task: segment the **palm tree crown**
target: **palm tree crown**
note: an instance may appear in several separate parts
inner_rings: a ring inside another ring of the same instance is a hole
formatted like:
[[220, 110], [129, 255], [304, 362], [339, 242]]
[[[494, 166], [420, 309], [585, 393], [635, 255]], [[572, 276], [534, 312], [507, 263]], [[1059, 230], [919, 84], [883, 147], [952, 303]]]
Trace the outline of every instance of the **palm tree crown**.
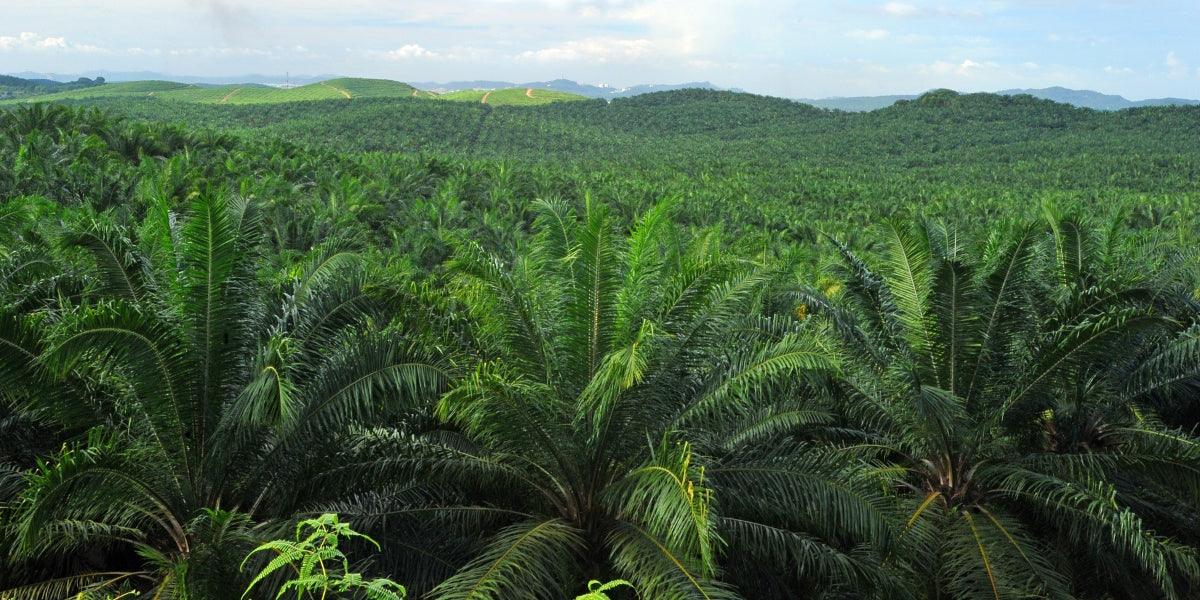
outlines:
[[[890, 225], [881, 276], [842, 246], [845, 289], [834, 299], [818, 293], [809, 297], [835, 325], [849, 361], [839, 384], [845, 421], [858, 428], [862, 446], [876, 448], [880, 457], [897, 466], [892, 483], [907, 501], [904, 535], [908, 558], [927, 578], [926, 595], [964, 597], [1067, 596], [1072, 590], [1111, 589], [1120, 581], [1153, 586], [1170, 598], [1193, 586], [1199, 573], [1193, 548], [1155, 532], [1169, 522], [1179, 531], [1173, 516], [1197, 501], [1200, 447], [1192, 437], [1165, 426], [1154, 415], [1160, 392], [1197, 371], [1196, 329], [1173, 319], [1187, 296], [1149, 292], [1173, 290], [1169, 281], [1149, 282], [1146, 274], [1123, 272], [1107, 257], [1140, 249], [1131, 240], [1087, 238], [1076, 221], [1055, 219], [1047, 236], [1033, 226], [991, 241], [980, 257], [971, 256], [954, 233], [931, 226]], [[1104, 566], [1135, 564], [1140, 576], [1124, 577]], [[1111, 580], [1094, 580], [1096, 573], [1113, 575]]]

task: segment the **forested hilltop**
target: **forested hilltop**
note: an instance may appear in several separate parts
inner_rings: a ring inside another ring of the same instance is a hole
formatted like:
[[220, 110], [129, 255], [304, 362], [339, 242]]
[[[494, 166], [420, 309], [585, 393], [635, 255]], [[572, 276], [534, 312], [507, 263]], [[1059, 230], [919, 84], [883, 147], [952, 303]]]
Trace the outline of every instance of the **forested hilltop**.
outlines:
[[396, 98], [232, 106], [121, 97], [4, 108], [0, 119], [0, 383], [0, 598], [333, 598], [534, 599], [1047, 598], [1195, 598], [1200, 587], [1200, 267], [1197, 257], [1200, 107], [1156, 107], [1104, 114], [1026, 98], [935, 92], [875, 113], [849, 114], [745, 94], [684, 90], [625, 99], [514, 107]]

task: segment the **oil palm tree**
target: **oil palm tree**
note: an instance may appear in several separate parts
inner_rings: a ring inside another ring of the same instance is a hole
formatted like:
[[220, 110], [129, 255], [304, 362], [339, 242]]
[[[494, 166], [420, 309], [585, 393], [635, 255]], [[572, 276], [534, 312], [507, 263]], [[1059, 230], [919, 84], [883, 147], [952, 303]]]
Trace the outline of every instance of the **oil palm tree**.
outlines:
[[[110, 557], [95, 569], [22, 589], [17, 595], [60, 594], [70, 590], [139, 581], [138, 586], [186, 597], [235, 597], [240, 593], [236, 562], [255, 539], [301, 512], [314, 475], [351, 428], [392, 418], [433, 399], [446, 380], [437, 358], [416, 341], [420, 325], [393, 318], [402, 313], [407, 293], [373, 275], [351, 254], [323, 248], [285, 275], [274, 289], [261, 283], [256, 271], [259, 230], [252, 202], [220, 194], [195, 195], [187, 215], [180, 220], [164, 199], [153, 203], [135, 234], [100, 219], [66, 233], [64, 243], [89, 256], [94, 268], [83, 302], [43, 314], [40, 335], [10, 336], [21, 351], [20, 369], [0, 371], [0, 391], [20, 390], [28, 377], [50, 375], [84, 381], [90, 391], [78, 399], [92, 416], [86, 433], [28, 472], [11, 512], [14, 551], [21, 556], [47, 556], [77, 548], [105, 549]], [[47, 412], [60, 399], [54, 394], [22, 394], [27, 410]], [[23, 343], [45, 339], [42, 349]], [[3, 332], [21, 334], [14, 325]]]
[[871, 549], [889, 534], [887, 499], [859, 462], [802, 444], [778, 444], [778, 433], [804, 416], [798, 405], [766, 401], [761, 393], [779, 383], [835, 369], [837, 360], [817, 335], [798, 320], [769, 322], [756, 314], [769, 278], [755, 265], [721, 256], [718, 240], [703, 234], [688, 245], [669, 223], [669, 201], [644, 214], [624, 237], [603, 205], [588, 203], [580, 215], [556, 202], [539, 202], [534, 239], [511, 265], [465, 242], [454, 257], [455, 295], [473, 317], [475, 369], [439, 401], [440, 422], [364, 432], [345, 468], [328, 481], [392, 481], [390, 486], [362, 490], [355, 498], [330, 507], [372, 531], [412, 589], [431, 588], [430, 598], [559, 598], [583, 592], [588, 579], [627, 579], [643, 598], [740, 598], [736, 583], [754, 581], [753, 573], [733, 574], [731, 568], [761, 559], [790, 572], [857, 583], [870, 578]]
[[[1157, 596], [1178, 597], [1193, 592], [1199, 572], [1194, 545], [1197, 524], [1188, 517], [1200, 496], [1200, 445], [1192, 435], [1163, 426], [1154, 413], [1161, 393], [1200, 370], [1194, 308], [1173, 283], [1160, 277], [1173, 262], [1169, 256], [1154, 262], [1135, 240], [1092, 236], [1079, 220], [1052, 218], [1050, 227], [1024, 227], [1007, 236], [994, 236], [977, 255], [952, 231], [929, 225], [889, 224], [879, 272], [839, 244], [844, 285], [836, 294], [810, 294], [811, 307], [834, 324], [848, 361], [839, 381], [842, 423], [855, 431], [856, 447], [877, 449], [878, 457], [896, 465], [892, 485], [906, 504], [903, 551], [889, 560], [911, 564], [928, 597], [993, 598], [1105, 594], [1118, 590], [1135, 597], [1152, 588]], [[1138, 251], [1136, 263], [1163, 267], [1151, 274], [1118, 268], [1116, 256]]]

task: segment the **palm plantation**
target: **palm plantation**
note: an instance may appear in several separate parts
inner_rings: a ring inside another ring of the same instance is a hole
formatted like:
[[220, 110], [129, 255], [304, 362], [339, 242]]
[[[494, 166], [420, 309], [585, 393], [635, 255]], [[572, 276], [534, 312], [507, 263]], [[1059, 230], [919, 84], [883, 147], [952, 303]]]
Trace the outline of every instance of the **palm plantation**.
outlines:
[[699, 218], [705, 204], [649, 181], [620, 182], [483, 161], [381, 154], [361, 157], [153, 124], [123, 122], [90, 110], [37, 106], [0, 115], [0, 150], [16, 158], [1, 165], [0, 280], [0, 598], [237, 597], [494, 599], [521, 598], [788, 599], [1191, 598], [1200, 592], [1200, 439], [1200, 274], [1185, 231], [1153, 212], [1084, 219], [1057, 213], [985, 223], [906, 218], [821, 237], [815, 224], [793, 223], [780, 241]]

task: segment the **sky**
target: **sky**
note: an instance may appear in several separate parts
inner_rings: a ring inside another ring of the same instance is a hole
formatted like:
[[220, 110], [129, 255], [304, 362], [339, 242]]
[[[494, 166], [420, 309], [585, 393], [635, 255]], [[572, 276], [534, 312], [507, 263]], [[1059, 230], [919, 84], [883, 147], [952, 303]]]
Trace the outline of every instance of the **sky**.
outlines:
[[0, 73], [33, 72], [72, 73], [151, 71], [179, 76], [326, 74], [388, 78], [407, 81], [503, 80], [521, 82], [560, 78], [621, 87], [642, 83], [705, 81], [758, 93], [798, 98], [915, 93], [942, 87], [968, 92], [1059, 85], [1121, 94], [1132, 99], [1167, 96], [1200, 98], [1200, 0], [891, 0], [826, 2], [803, 0], [467, 0], [0, 0]]

